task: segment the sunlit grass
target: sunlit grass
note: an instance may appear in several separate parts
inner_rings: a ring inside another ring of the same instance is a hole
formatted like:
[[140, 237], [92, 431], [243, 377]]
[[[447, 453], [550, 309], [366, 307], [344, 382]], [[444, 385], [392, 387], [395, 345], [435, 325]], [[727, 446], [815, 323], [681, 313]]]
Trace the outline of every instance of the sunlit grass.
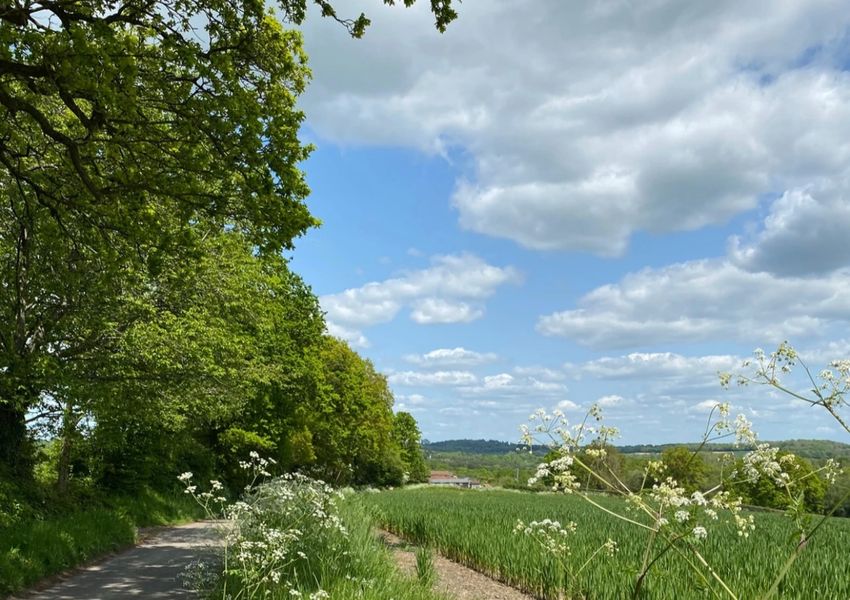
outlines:
[[100, 500], [99, 506], [86, 507], [40, 518], [29, 518], [0, 528], [0, 596], [20, 590], [43, 578], [79, 565], [99, 556], [132, 544], [135, 540], [138, 527], [184, 522], [197, 518], [201, 514], [194, 502], [181, 493], [162, 494], [142, 489], [137, 494]]
[[[388, 491], [363, 497], [386, 527], [414, 543], [431, 545], [447, 556], [544, 598], [557, 598], [560, 575], [553, 560], [529, 539], [512, 533], [518, 518], [526, 522], [547, 518], [579, 524], [573, 545], [572, 559], [579, 566], [592, 551], [611, 538], [617, 541], [620, 549], [616, 556], [596, 559], [580, 576], [579, 587], [590, 598], [631, 598], [634, 580], [646, 542], [644, 534], [590, 506], [576, 496], [495, 491], [468, 491], [430, 488], [426, 489]], [[755, 513], [756, 529], [747, 540], [739, 538], [733, 526], [712, 527], [712, 534], [701, 545], [701, 550], [719, 573], [742, 598], [754, 598], [765, 591], [795, 544], [792, 525], [780, 514]], [[850, 598], [850, 522], [834, 518], [817, 535], [796, 564], [781, 591], [780, 598]], [[671, 553], [660, 560], [650, 573], [641, 597], [657, 599], [714, 597], [712, 592], [700, 588], [684, 562]], [[621, 505], [621, 499], [600, 497], [600, 502]]]

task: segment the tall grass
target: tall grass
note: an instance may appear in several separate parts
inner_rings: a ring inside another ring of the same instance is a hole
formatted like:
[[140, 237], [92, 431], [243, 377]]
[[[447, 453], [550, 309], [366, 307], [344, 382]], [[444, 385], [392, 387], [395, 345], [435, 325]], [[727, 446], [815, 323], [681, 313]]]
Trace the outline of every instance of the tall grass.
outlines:
[[321, 568], [316, 572], [325, 584], [331, 600], [350, 600], [357, 597], [367, 600], [445, 600], [443, 596], [427, 587], [420, 586], [410, 577], [400, 573], [394, 563], [389, 551], [375, 535], [372, 526], [372, 520], [365, 509], [360, 498], [350, 494], [340, 506], [340, 515], [348, 530], [348, 536], [345, 546], [347, 553], [346, 560], [333, 560], [332, 555], [321, 561]]
[[[545, 553], [529, 537], [512, 534], [518, 518], [526, 522], [548, 518], [564, 523], [575, 521], [579, 527], [572, 541], [571, 561], [577, 566], [610, 537], [620, 544], [616, 556], [596, 558], [581, 574], [576, 585], [586, 597], [605, 599], [632, 598], [636, 573], [646, 542], [646, 536], [573, 496], [495, 491], [465, 491], [434, 488], [390, 491], [363, 496], [385, 527], [414, 543], [431, 545], [447, 556], [544, 598], [557, 598], [563, 574], [551, 556]], [[733, 526], [712, 527], [712, 534], [701, 543], [701, 551], [741, 598], [754, 598], [765, 591], [795, 545], [793, 525], [781, 515], [757, 513], [755, 530], [747, 540], [739, 538]], [[850, 599], [850, 521], [833, 518], [812, 541], [783, 584], [779, 597], [791, 599]], [[649, 573], [641, 599], [712, 598], [715, 591], [697, 584], [687, 566], [672, 553], [661, 558]], [[599, 503], [622, 510], [622, 499], [599, 497]]]
[[[298, 598], [314, 600], [442, 600], [440, 596], [397, 570], [388, 550], [374, 534], [371, 519], [355, 493], [340, 494], [322, 483], [299, 475], [289, 475], [252, 487], [239, 502], [224, 508], [227, 518], [219, 562], [223, 569], [222, 577], [209, 594], [211, 598], [280, 600]], [[205, 492], [196, 492], [193, 485], [192, 492], [202, 504], [209, 506]]]
[[201, 516], [198, 507], [185, 494], [173, 493], [165, 494], [143, 489], [136, 495], [97, 499], [89, 503], [89, 507], [44, 515], [27, 514], [24, 518], [11, 521], [0, 528], [0, 597], [19, 591], [43, 578], [84, 563], [98, 556], [132, 544], [135, 540], [138, 527], [189, 521]]
[[434, 563], [434, 557], [433, 550], [425, 546], [419, 546], [415, 552], [415, 557], [416, 573], [420, 583], [429, 588], [433, 586], [436, 580], [436, 573]]

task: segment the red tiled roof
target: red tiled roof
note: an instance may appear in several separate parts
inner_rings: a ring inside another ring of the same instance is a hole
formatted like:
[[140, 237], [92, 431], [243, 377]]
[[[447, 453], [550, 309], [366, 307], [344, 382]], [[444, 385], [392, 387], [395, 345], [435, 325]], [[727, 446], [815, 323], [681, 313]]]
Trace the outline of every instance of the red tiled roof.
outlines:
[[431, 479], [445, 479], [456, 478], [456, 475], [454, 473], [447, 471], [431, 471], [430, 476]]

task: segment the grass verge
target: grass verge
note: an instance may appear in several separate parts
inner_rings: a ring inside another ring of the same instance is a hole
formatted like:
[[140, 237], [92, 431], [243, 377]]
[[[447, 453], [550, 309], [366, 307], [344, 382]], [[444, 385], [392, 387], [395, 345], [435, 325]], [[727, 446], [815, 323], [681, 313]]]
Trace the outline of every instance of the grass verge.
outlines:
[[330, 600], [349, 600], [353, 598], [361, 598], [365, 600], [441, 600], [445, 597], [430, 589], [434, 579], [419, 581], [398, 571], [389, 550], [374, 534], [374, 522], [363, 505], [358, 495], [348, 495], [340, 507], [340, 515], [349, 533], [346, 545], [348, 561], [322, 560], [320, 575], [325, 583], [324, 589], [328, 592]]
[[[432, 581], [422, 581], [398, 571], [390, 552], [374, 533], [374, 524], [359, 495], [352, 491], [338, 492], [321, 482], [296, 474], [291, 474], [251, 487], [241, 500], [227, 508], [228, 532], [217, 563], [223, 567], [222, 577], [210, 580], [210, 587], [198, 586], [201, 590], [210, 589], [209, 599], [231, 598], [235, 600], [355, 600], [446, 600], [444, 596], [432, 590]], [[197, 496], [202, 501], [207, 497], [204, 491]]]
[[100, 499], [89, 508], [39, 516], [34, 515], [0, 527], [0, 598], [21, 590], [44, 578], [85, 563], [97, 557], [135, 543], [138, 527], [170, 524], [194, 520], [201, 515], [196, 504], [184, 494], [175, 493], [165, 494], [146, 489], [135, 495]]

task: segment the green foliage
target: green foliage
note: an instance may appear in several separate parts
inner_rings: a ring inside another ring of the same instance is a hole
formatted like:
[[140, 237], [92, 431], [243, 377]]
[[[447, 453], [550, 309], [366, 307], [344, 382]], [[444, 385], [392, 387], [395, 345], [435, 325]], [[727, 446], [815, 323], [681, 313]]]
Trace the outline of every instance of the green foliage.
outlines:
[[319, 368], [311, 401], [313, 408], [309, 423], [316, 455], [315, 467], [326, 480], [336, 484], [357, 484], [398, 485], [403, 481], [404, 467], [399, 446], [394, 437], [393, 399], [385, 377], [375, 371], [371, 362], [362, 358], [343, 341], [329, 337], [325, 337], [318, 352]]
[[309, 77], [299, 32], [285, 29], [267, 13], [264, 2], [230, 3], [222, 0], [188, 3], [169, 0], [154, 8], [145, 3], [87, 0], [70, 4], [24, 4], [0, 12], [0, 44], [4, 81], [0, 98], [3, 145], [0, 155], [5, 171], [26, 196], [35, 196], [70, 233], [78, 227], [117, 231], [141, 241], [163, 232], [161, 226], [177, 214], [185, 224], [204, 218], [242, 226], [261, 247], [269, 249], [285, 247], [314, 222], [301, 201], [308, 191], [297, 165], [308, 153], [296, 138], [302, 115], [294, 106]]
[[[375, 600], [442, 600], [440, 596], [399, 573], [385, 548], [374, 534], [372, 520], [353, 493], [341, 494], [320, 481], [296, 474], [273, 479], [249, 486], [241, 500], [225, 509], [228, 519], [218, 562], [225, 567], [219, 579], [200, 591], [213, 598], [266, 599], [289, 599], [294, 597], [341, 600], [364, 598]], [[213, 508], [220, 505], [204, 492], [190, 487], [191, 494], [214, 515]], [[256, 474], [268, 466], [267, 460], [254, 456], [246, 462], [247, 472]], [[187, 474], [184, 485], [195, 484]]]
[[[528, 522], [549, 518], [564, 524], [575, 520], [578, 531], [571, 538], [571, 561], [576, 572], [592, 552], [610, 538], [618, 541], [619, 551], [613, 556], [591, 562], [580, 574], [577, 587], [591, 598], [624, 599], [633, 597], [635, 565], [640, 563], [648, 534], [595, 508], [576, 495], [534, 494], [516, 492], [424, 488], [395, 490], [361, 496], [371, 506], [384, 526], [412, 543], [429, 545], [444, 555], [546, 599], [560, 598], [560, 573], [553, 557], [526, 536], [512, 534], [518, 519]], [[755, 512], [756, 528], [747, 539], [739, 538], [733, 525], [714, 526], [710, 535], [700, 543], [700, 552], [742, 598], [753, 598], [764, 592], [799, 539], [794, 533], [794, 525], [782, 515]], [[850, 521], [830, 518], [799, 559], [783, 585], [782, 598], [850, 598], [850, 581], [846, 576], [846, 548], [850, 533]], [[686, 563], [671, 553], [662, 557], [643, 587], [641, 598], [654, 599], [714, 597], [710, 591], [702, 589]], [[609, 509], [623, 512], [624, 500], [599, 494], [592, 499]]]
[[[622, 487], [618, 484], [623, 478], [625, 460], [623, 456], [615, 447], [608, 444], [594, 443], [576, 453], [576, 458], [595, 472], [597, 476], [591, 475], [586, 469], [579, 466], [578, 462], [571, 467], [583, 489], [590, 490], [608, 491]], [[603, 449], [604, 454], [600, 456], [592, 453]]]
[[132, 522], [107, 509], [90, 509], [62, 517], [30, 522], [12, 530], [0, 531], [0, 593], [12, 593], [46, 576], [72, 567], [96, 556], [131, 544], [136, 537]]
[[415, 552], [415, 561], [417, 577], [421, 584], [428, 588], [432, 587], [436, 580], [436, 573], [434, 565], [434, 555], [433, 550], [425, 546], [419, 546]]
[[326, 587], [331, 600], [349, 600], [353, 598], [362, 598], [366, 600], [448, 600], [443, 595], [419, 585], [412, 585], [412, 581], [398, 572], [396, 565], [388, 551], [374, 535], [372, 519], [357, 497], [350, 496], [340, 505], [340, 517], [349, 533], [347, 543], [345, 547], [348, 552], [348, 559], [344, 561], [335, 561], [325, 558], [322, 562], [320, 581], [333, 582]]
[[[743, 478], [743, 461], [736, 461], [735, 468], [741, 479], [734, 483], [732, 487], [733, 491], [741, 496], [746, 503], [756, 506], [778, 509], [789, 509], [799, 498], [805, 511], [814, 513], [823, 511], [827, 487], [826, 483], [815, 473], [812, 464], [807, 460], [782, 451], [777, 458], [787, 457], [789, 463], [784, 465], [788, 473], [798, 482], [794, 487], [794, 496], [790, 496], [786, 488], [767, 477], [762, 477], [753, 483]], [[831, 509], [832, 505], [825, 508]]]
[[23, 514], [13, 515], [11, 521], [0, 512], [0, 596], [20, 590], [44, 577], [60, 572], [103, 554], [131, 544], [135, 541], [136, 527], [166, 524], [190, 520], [199, 517], [198, 507], [184, 494], [176, 493], [164, 494], [145, 489], [134, 495], [92, 499], [84, 503], [87, 508], [73, 508], [80, 500], [59, 502], [49, 496], [41, 496], [43, 507], [27, 504], [37, 499], [31, 495], [27, 499], [19, 490], [11, 497], [2, 495], [9, 490], [9, 483], [0, 481], [0, 506], [7, 506], [6, 501], [23, 509]]
[[661, 476], [664, 478], [671, 477], [689, 493], [704, 489], [707, 472], [706, 465], [702, 455], [695, 453], [682, 445], [670, 448], [665, 448], [661, 455], [661, 459], [664, 464], [665, 469]]
[[42, 479], [64, 470], [69, 479], [87, 478], [108, 489], [134, 489], [150, 484], [167, 488], [176, 474], [188, 468], [199, 475], [224, 472], [232, 490], [242, 487], [234, 466], [251, 449], [277, 459], [285, 469], [315, 468], [337, 483], [401, 484], [403, 472], [413, 470], [422, 478], [422, 464], [415, 465], [415, 454], [406, 453], [409, 466], [403, 461], [392, 412], [392, 397], [384, 377], [341, 341], [326, 336], [317, 298], [278, 255], [257, 254], [243, 234], [232, 231], [211, 235], [198, 242], [189, 261], [178, 255], [160, 256], [156, 271], [138, 275], [139, 285], [129, 288], [115, 309], [125, 324], [113, 329], [105, 343], [60, 366], [54, 371], [63, 374], [49, 385], [61, 385], [61, 394], [44, 395], [35, 405], [46, 418], [45, 433], [62, 438], [45, 447], [51, 454], [39, 468]]
[[[344, 343], [328, 337], [317, 298], [280, 254], [317, 222], [304, 204], [308, 191], [300, 165], [311, 151], [297, 137], [303, 117], [296, 104], [310, 76], [300, 34], [274, 17], [265, 2], [84, 0], [78, 2], [16, 3], [0, 9], [0, 287], [0, 475], [24, 485], [52, 482], [65, 495], [169, 488], [175, 474], [188, 468], [200, 475], [223, 472], [233, 488], [240, 484], [233, 465], [250, 449], [275, 457], [285, 469], [317, 469], [338, 482], [398, 484], [407, 469], [421, 477], [422, 465], [394, 436], [392, 397], [385, 379]], [[278, 1], [283, 21], [300, 23], [306, 15], [306, 0]], [[435, 0], [430, 4], [440, 30], [456, 16], [450, 1]], [[339, 19], [331, 3], [321, 1], [321, 12], [362, 35], [367, 19]], [[18, 514], [13, 507], [3, 511], [3, 520]]]
[[[362, 12], [357, 18], [347, 18], [339, 16], [334, 5], [335, 3], [328, 0], [312, 0], [320, 9], [322, 16], [332, 18], [345, 27], [353, 38], [361, 38], [371, 23], [370, 19]], [[457, 16], [452, 4], [452, 0], [430, 0], [430, 7], [435, 19], [435, 26], [440, 32], [444, 32], [448, 26]], [[280, 0], [280, 5], [290, 20], [298, 24], [304, 20], [307, 10], [307, 0]], [[400, 0], [406, 8], [414, 5], [417, 0]], [[391, 6], [396, 5], [396, 0], [384, 0], [384, 4]]]
[[426, 466], [421, 445], [421, 435], [415, 420], [412, 415], [406, 412], [397, 412], [394, 419], [394, 439], [401, 449], [401, 458], [410, 482], [426, 482], [430, 474], [430, 470]]
[[[0, 150], [0, 281], [7, 292], [0, 299], [0, 457], [19, 477], [29, 474], [32, 453], [26, 444], [25, 417], [32, 409], [50, 419], [42, 424], [69, 442], [84, 419], [117, 404], [115, 397], [131, 403], [144, 387], [146, 400], [161, 399], [149, 383], [169, 382], [168, 391], [181, 389], [200, 402], [187, 382], [216, 386], [238, 366], [247, 332], [220, 327], [238, 305], [234, 296], [220, 297], [190, 276], [216, 272], [207, 282], [247, 283], [225, 268], [210, 268], [224, 240], [240, 239], [246, 251], [243, 262], [259, 261], [255, 249], [273, 258], [315, 222], [302, 202], [308, 191], [298, 165], [309, 153], [297, 138], [302, 115], [294, 105], [309, 76], [298, 31], [287, 31], [267, 14], [264, 2], [229, 3], [224, 1], [147, 3], [86, 1], [73, 3], [23, 4], [0, 10], [0, 136], [4, 141]], [[66, 444], [58, 483], [65, 485], [70, 444]], [[162, 413], [163, 402], [150, 402], [145, 412]], [[144, 427], [157, 425], [145, 415], [135, 415]], [[259, 291], [243, 284], [240, 299]]]
[[844, 460], [842, 463], [843, 472], [837, 476], [836, 482], [827, 489], [823, 502], [824, 507], [827, 511], [837, 506], [835, 516], [842, 517], [850, 517], [850, 461]]

